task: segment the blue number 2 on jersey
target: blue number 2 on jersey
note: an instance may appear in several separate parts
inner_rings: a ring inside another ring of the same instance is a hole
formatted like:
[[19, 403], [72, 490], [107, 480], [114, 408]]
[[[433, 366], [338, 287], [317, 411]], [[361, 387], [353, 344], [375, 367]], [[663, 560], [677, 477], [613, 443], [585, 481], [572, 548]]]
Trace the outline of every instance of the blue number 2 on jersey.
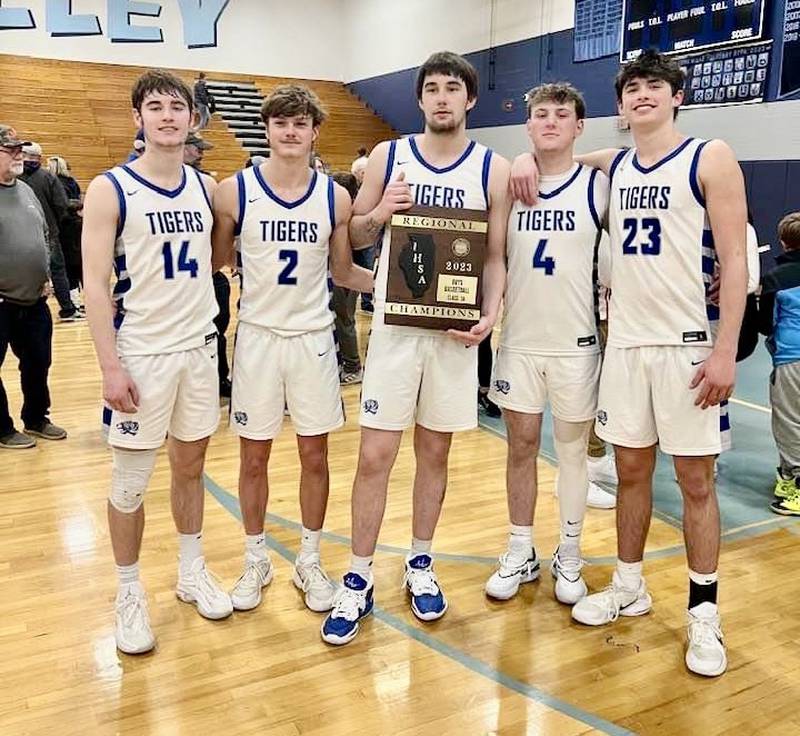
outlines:
[[278, 256], [280, 261], [287, 261], [286, 265], [278, 276], [278, 285], [297, 285], [297, 278], [293, 273], [298, 264], [298, 250], [283, 249], [279, 251]]
[[[190, 241], [182, 241], [177, 260], [177, 271], [188, 271], [190, 274], [190, 278], [197, 278], [199, 268], [196, 258], [188, 259], [188, 252]], [[163, 246], [162, 251], [164, 262], [164, 277], [169, 280], [175, 278], [175, 265], [170, 241], [166, 241]]]
[[[658, 255], [661, 250], [661, 228], [660, 221], [655, 217], [642, 218], [641, 224], [637, 218], [625, 218], [623, 222], [623, 229], [628, 231], [622, 246], [623, 255], [635, 255], [639, 251], [643, 255]], [[634, 241], [640, 230], [642, 235], [646, 235], [648, 239], [646, 242], [635, 244]]]
[[547, 239], [540, 239], [533, 257], [532, 267], [544, 269], [545, 275], [549, 276], [554, 274], [555, 266], [555, 262], [554, 258], [550, 256], [544, 257], [544, 253], [547, 245]]

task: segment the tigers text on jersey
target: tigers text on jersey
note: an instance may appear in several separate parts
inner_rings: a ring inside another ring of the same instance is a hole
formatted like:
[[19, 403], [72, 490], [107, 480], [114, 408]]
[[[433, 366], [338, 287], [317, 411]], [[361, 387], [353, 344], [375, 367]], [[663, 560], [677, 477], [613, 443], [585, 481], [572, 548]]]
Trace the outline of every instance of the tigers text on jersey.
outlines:
[[516, 201], [509, 216], [507, 243], [508, 272], [500, 346], [510, 351], [547, 355], [595, 354], [600, 352], [596, 312], [596, 256], [599, 234], [608, 204], [608, 179], [598, 170], [575, 164], [565, 173], [540, 179], [539, 201], [533, 208]]
[[172, 191], [157, 187], [126, 165], [113, 168], [105, 174], [115, 187], [119, 202], [119, 218], [114, 252], [117, 281], [113, 291], [117, 350], [120, 355], [154, 355], [194, 349], [204, 345], [215, 330], [212, 322], [218, 311], [213, 289], [211, 265], [211, 234], [213, 218], [210, 201], [199, 172], [184, 164], [181, 184]]
[[704, 270], [713, 242], [697, 173], [700, 155], [706, 141], [688, 138], [657, 163], [649, 167], [640, 165], [635, 149], [620, 152], [611, 167], [611, 187], [609, 217], [611, 248], [611, 298], [609, 310], [609, 344], [621, 348], [660, 345], [711, 345], [712, 341], [706, 309]]
[[328, 176], [310, 171], [310, 181], [306, 193], [294, 202], [283, 201], [268, 185], [259, 167], [252, 167], [237, 173], [239, 196], [239, 218], [236, 229], [242, 278], [242, 285], [239, 321], [265, 328], [284, 336], [292, 336], [327, 328], [333, 323], [333, 314], [329, 308], [330, 294], [328, 275], [329, 259], [329, 241], [335, 225], [335, 206], [333, 180]]
[[[488, 210], [488, 182], [492, 151], [474, 141], [470, 141], [461, 156], [451, 165], [441, 168], [435, 167], [425, 161], [413, 137], [391, 141], [388, 155], [384, 187], [403, 171], [414, 198], [415, 204], [434, 207], [449, 207], [480, 210]], [[373, 330], [390, 330], [396, 333], [418, 334], [421, 328], [384, 325], [384, 313], [386, 300], [391, 230], [387, 224], [383, 235], [375, 284]]]

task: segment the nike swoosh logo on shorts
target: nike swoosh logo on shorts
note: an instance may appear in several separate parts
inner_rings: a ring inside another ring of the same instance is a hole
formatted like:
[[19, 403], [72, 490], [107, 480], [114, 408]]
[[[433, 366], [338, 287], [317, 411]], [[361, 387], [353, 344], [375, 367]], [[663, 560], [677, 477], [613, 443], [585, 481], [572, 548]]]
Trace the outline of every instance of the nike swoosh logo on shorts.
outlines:
[[701, 364], [706, 361], [703, 358], [702, 360], [696, 361], [691, 361], [691, 365], [694, 366], [696, 366]]

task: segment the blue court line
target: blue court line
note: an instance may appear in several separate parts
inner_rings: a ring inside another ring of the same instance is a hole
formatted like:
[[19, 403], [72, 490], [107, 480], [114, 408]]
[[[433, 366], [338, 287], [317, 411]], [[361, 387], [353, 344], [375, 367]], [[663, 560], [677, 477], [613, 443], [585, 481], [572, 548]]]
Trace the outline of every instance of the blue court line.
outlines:
[[[505, 434], [503, 420], [501, 419], [492, 420], [484, 415], [479, 415], [479, 426], [504, 441], [507, 439]], [[675, 528], [682, 529], [682, 521], [658, 508], [655, 504], [655, 498], [652, 513], [654, 517]], [[545, 447], [540, 447], [539, 456], [550, 464], [553, 468], [558, 468], [558, 461], [554, 454], [550, 452]], [[542, 433], [542, 440], [549, 443], [551, 433], [547, 429], [543, 424]], [[610, 492], [609, 488], [603, 486], [604, 490]]]
[[[377, 619], [408, 637], [470, 670], [533, 701], [550, 708], [601, 732], [613, 736], [627, 736], [635, 733], [548, 694], [529, 684], [505, 674], [491, 665], [476, 658], [416, 627], [409, 624], [376, 605], [373, 609], [373, 614]], [[241, 513], [237, 499], [214, 482], [209, 476], [205, 474], [204, 481], [207, 489], [225, 509], [241, 522]], [[266, 544], [288, 562], [293, 562], [296, 556], [290, 549], [266, 534]]]
[[[799, 535], [798, 521], [796, 517], [776, 516], [770, 519], [742, 528], [722, 532], [721, 537], [722, 542], [730, 542], [752, 538], [779, 528], [786, 528]], [[435, 552], [436, 560], [451, 562], [479, 564], [493, 567], [497, 565], [497, 557], [478, 556], [453, 553]], [[204, 479], [206, 489], [226, 508], [236, 508], [238, 513], [238, 499], [218, 484], [209, 476], [205, 474]], [[683, 544], [648, 551], [645, 551], [644, 561], [662, 559], [686, 552]], [[270, 523], [288, 530], [299, 531], [303, 524], [268, 512], [264, 518]], [[332, 532], [322, 531], [321, 537], [328, 541], [350, 547], [351, 538]], [[378, 544], [375, 550], [383, 553], [406, 556], [410, 549], [391, 545]], [[614, 565], [617, 560], [616, 556], [595, 556], [584, 558], [588, 565]], [[550, 560], [543, 557], [540, 561], [543, 568], [549, 569]]]

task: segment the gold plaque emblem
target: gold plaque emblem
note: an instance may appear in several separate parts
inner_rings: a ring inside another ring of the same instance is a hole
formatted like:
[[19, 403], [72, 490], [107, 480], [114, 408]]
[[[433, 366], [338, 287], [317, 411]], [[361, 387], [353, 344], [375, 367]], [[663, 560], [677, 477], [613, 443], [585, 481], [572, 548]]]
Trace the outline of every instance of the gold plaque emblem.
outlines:
[[465, 238], [457, 238], [451, 242], [451, 250], [454, 256], [459, 258], [463, 258], [469, 255], [470, 251], [470, 242]]

